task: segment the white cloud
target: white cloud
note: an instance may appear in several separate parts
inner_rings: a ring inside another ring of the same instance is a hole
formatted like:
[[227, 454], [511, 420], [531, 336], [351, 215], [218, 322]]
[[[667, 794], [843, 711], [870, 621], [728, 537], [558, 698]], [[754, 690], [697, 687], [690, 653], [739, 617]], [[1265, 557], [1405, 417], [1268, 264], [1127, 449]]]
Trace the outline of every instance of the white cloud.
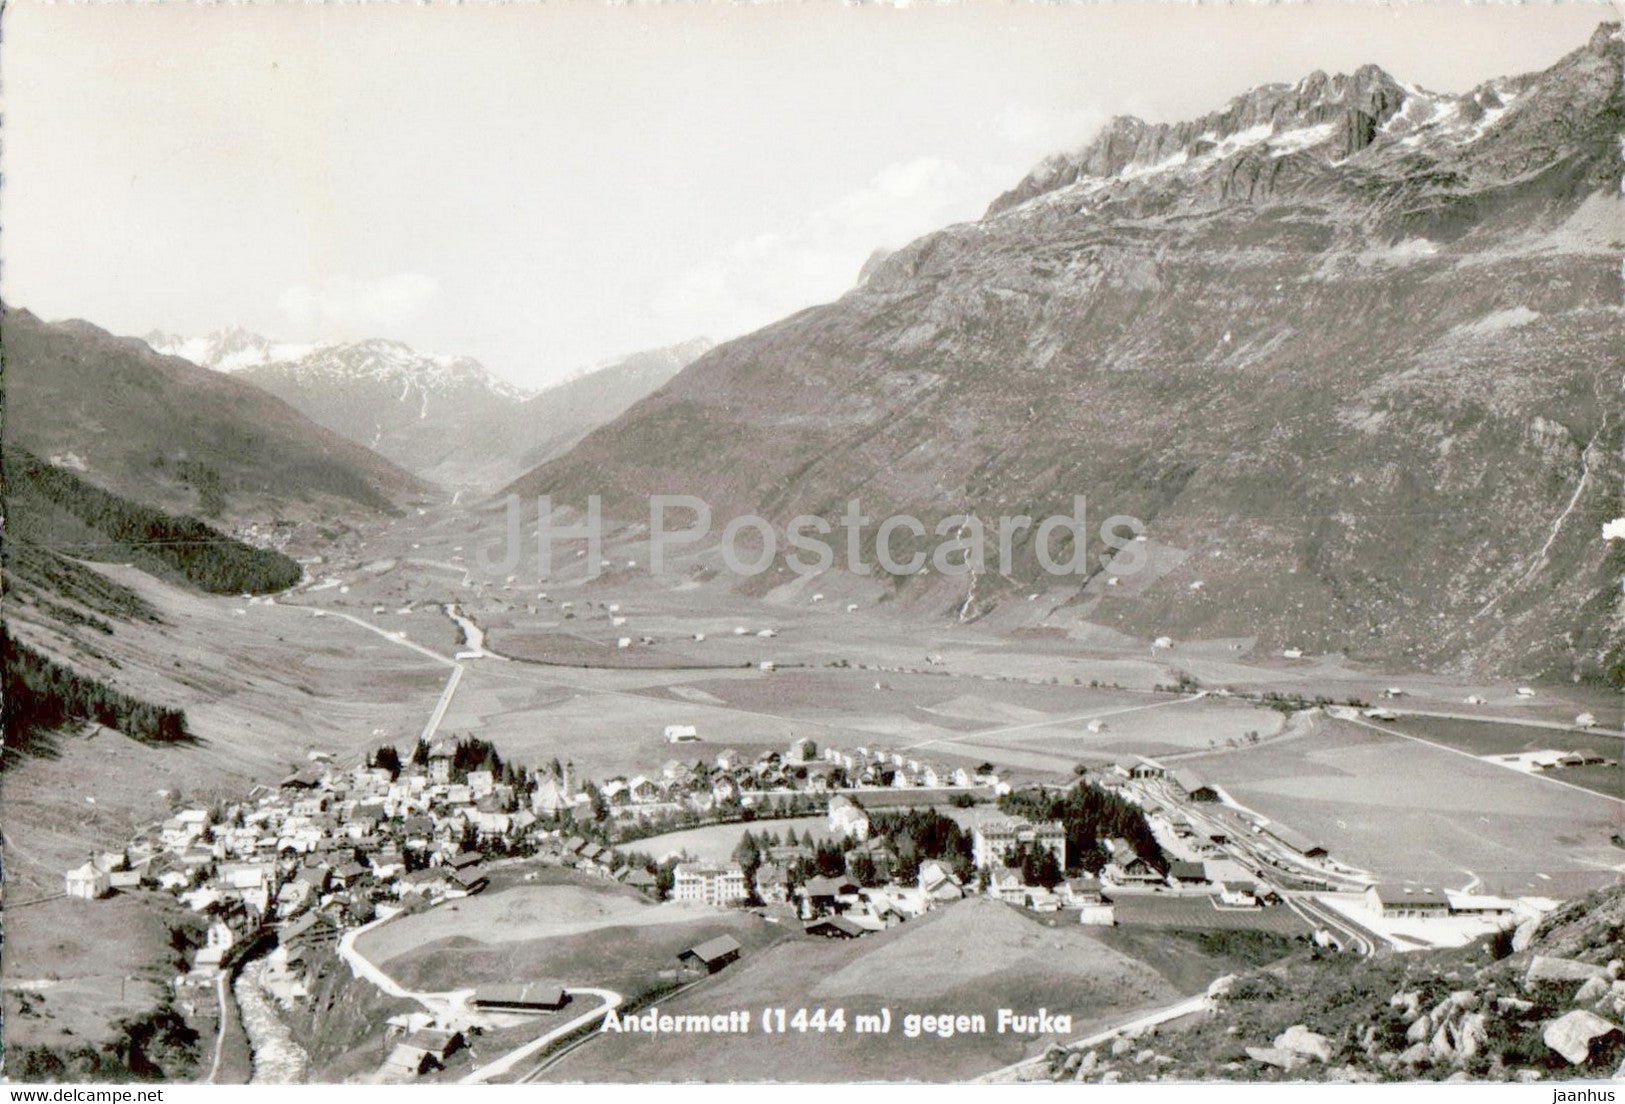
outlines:
[[1035, 159], [1057, 153], [1075, 151], [1087, 144], [1108, 120], [1108, 114], [1097, 107], [1091, 106], [1059, 111], [1041, 109], [1008, 101], [993, 121], [994, 130], [1004, 141], [1024, 155]]
[[797, 226], [738, 240], [721, 253], [689, 269], [653, 298], [654, 313], [678, 323], [677, 329], [723, 338], [752, 330], [809, 305], [833, 299], [852, 287], [865, 260], [877, 249], [894, 249], [924, 234], [954, 222], [977, 217], [1004, 180], [1000, 170], [969, 172], [943, 158], [926, 156], [887, 165], [862, 186], [809, 213]]
[[302, 330], [330, 331], [337, 330], [371, 335], [386, 328], [407, 320], [438, 293], [438, 284], [432, 277], [418, 273], [406, 272], [369, 280], [345, 275], [326, 279], [316, 286], [300, 285], [288, 288], [279, 299], [279, 306], [292, 324]]

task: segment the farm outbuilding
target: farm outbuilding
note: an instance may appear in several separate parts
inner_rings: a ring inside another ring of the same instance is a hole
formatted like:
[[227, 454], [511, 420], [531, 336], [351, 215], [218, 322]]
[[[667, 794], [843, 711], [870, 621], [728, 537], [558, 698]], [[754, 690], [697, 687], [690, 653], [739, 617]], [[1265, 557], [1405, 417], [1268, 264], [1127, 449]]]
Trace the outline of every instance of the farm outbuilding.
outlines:
[[1178, 860], [1169, 863], [1168, 878], [1171, 885], [1198, 886], [1207, 885], [1208, 877], [1205, 865], [1201, 862]]
[[844, 916], [827, 916], [808, 922], [804, 927], [805, 934], [834, 939], [845, 939], [856, 938], [864, 934], [866, 930]]
[[714, 974], [739, 958], [742, 948], [739, 942], [731, 935], [722, 935], [683, 951], [677, 956], [680, 969], [685, 973]]
[[381, 1073], [392, 1076], [413, 1078], [443, 1068], [448, 1058], [464, 1046], [464, 1038], [460, 1032], [426, 1029], [412, 1033], [396, 1045], [385, 1060]]
[[491, 984], [476, 988], [472, 1000], [475, 1007], [485, 1010], [515, 1012], [537, 1012], [556, 1011], [569, 1002], [569, 996], [559, 984], [548, 982], [528, 982], [516, 984]]
[[1216, 802], [1220, 800], [1220, 796], [1216, 789], [1197, 773], [1187, 769], [1175, 771], [1171, 776], [1173, 782], [1186, 796], [1189, 800], [1196, 802]]

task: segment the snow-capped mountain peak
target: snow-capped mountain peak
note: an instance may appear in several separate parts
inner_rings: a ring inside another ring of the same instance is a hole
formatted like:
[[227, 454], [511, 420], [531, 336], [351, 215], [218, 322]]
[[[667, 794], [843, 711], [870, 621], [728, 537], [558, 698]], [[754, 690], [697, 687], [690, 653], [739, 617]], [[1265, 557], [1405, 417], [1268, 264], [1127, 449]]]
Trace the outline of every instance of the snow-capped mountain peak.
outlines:
[[224, 372], [241, 372], [274, 367], [278, 375], [292, 378], [305, 385], [321, 383], [370, 382], [394, 384], [428, 395], [457, 391], [488, 392], [491, 397], [508, 402], [522, 401], [531, 393], [493, 375], [478, 361], [468, 357], [419, 352], [402, 342], [390, 339], [369, 339], [356, 342], [292, 343], [275, 341], [239, 327], [228, 327], [200, 337], [187, 337], [155, 331], [144, 338], [155, 351]]
[[239, 327], [228, 327], [203, 336], [188, 337], [156, 331], [147, 334], [144, 339], [155, 351], [165, 355], [177, 356], [204, 367], [230, 372], [257, 365], [298, 360], [316, 349], [317, 345], [276, 342]]
[[418, 352], [404, 343], [388, 339], [371, 339], [352, 343], [319, 345], [290, 363], [283, 371], [305, 383], [328, 381], [374, 382], [400, 385], [427, 395], [461, 392], [487, 393], [493, 398], [511, 402], [523, 401], [530, 393], [493, 375], [478, 361], [470, 357]]

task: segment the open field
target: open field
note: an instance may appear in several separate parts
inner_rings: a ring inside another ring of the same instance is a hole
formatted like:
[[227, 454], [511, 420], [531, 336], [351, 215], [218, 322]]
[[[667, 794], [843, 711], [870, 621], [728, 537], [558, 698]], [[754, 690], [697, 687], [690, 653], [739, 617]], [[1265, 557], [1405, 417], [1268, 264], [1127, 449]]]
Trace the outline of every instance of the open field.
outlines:
[[1283, 905], [1260, 909], [1218, 909], [1209, 896], [1177, 896], [1170, 894], [1120, 893], [1112, 899], [1118, 925], [1127, 928], [1145, 928], [1193, 931], [1247, 931], [1268, 932], [1288, 936], [1311, 934], [1311, 929], [1298, 915]]
[[1187, 763], [1220, 785], [1238, 801], [1326, 844], [1337, 858], [1372, 871], [1383, 879], [1459, 888], [1477, 875], [1491, 892], [1563, 896], [1617, 880], [1625, 855], [1607, 840], [1621, 825], [1621, 804], [1554, 785], [1542, 779], [1342, 721], [1321, 718], [1307, 734], [1256, 748], [1192, 759]]
[[[1075, 1034], [1130, 1010], [1165, 1003], [1180, 994], [1161, 974], [1112, 948], [1076, 923], [1050, 923], [984, 898], [963, 901], [892, 930], [853, 941], [787, 940], [731, 966], [717, 978], [662, 1006], [662, 1011], [702, 1013], [769, 1007], [845, 1008], [848, 1024], [846, 1033], [764, 1035], [758, 1023], [750, 1036], [710, 1036], [701, 1048], [685, 1037], [601, 1036], [570, 1054], [548, 1073], [549, 1080], [635, 1080], [682, 1081], [719, 1078], [778, 1081], [959, 1080], [1016, 1060], [1045, 1045], [1042, 1039], [992, 1033], [998, 1007], [1071, 1013]], [[899, 1017], [911, 1012], [978, 1012], [988, 1017], [988, 1034], [942, 1039], [933, 1035], [905, 1038]], [[877, 1012], [884, 1005], [892, 1010], [892, 1031], [885, 1035], [853, 1033], [852, 1016]]]
[[654, 902], [617, 884], [583, 879], [524, 884], [467, 898], [398, 919], [370, 931], [358, 941], [358, 951], [408, 987], [439, 991], [517, 980], [553, 980], [567, 985], [611, 988], [630, 997], [669, 981], [680, 951], [721, 934], [732, 934], [748, 948], [759, 948], [782, 938], [785, 930], [744, 911], [727, 912], [692, 903]]
[[129, 894], [98, 902], [64, 898], [6, 910], [6, 950], [0, 969], [3, 978], [6, 1045], [9, 1051], [34, 1046], [74, 1048], [111, 1039], [115, 1021], [143, 1013], [165, 996], [180, 958], [172, 942], [171, 929], [196, 924], [196, 919], [171, 900], [156, 894]]
[[1077, 755], [1089, 759], [1125, 760], [1137, 755], [1164, 758], [1244, 745], [1253, 732], [1262, 740], [1280, 732], [1285, 720], [1279, 712], [1241, 701], [1206, 698], [1164, 708], [1126, 710], [1105, 717], [1106, 731], [1091, 734], [1083, 724], [1034, 730], [1017, 736], [1021, 748]]
[[1611, 765], [1554, 769], [1545, 773], [1550, 777], [1615, 797], [1625, 797], [1625, 741], [1615, 732], [1596, 730], [1559, 731], [1550, 728], [1479, 722], [1449, 718], [1401, 715], [1395, 722], [1383, 722], [1389, 728], [1481, 756], [1513, 755], [1520, 752], [1550, 750], [1593, 752], [1611, 761]]
[[612, 926], [644, 926], [684, 922], [698, 913], [690, 906], [673, 903], [657, 905], [635, 891], [611, 882], [592, 885], [584, 879], [548, 884], [523, 884], [454, 901], [399, 918], [368, 932], [358, 940], [358, 951], [380, 965], [431, 942], [457, 937], [489, 945], [574, 934]]
[[[1404, 685], [1409, 706], [1457, 709], [1465, 691], [1486, 694], [1492, 716], [1567, 721], [1582, 707], [1606, 714], [1590, 690], [1542, 687], [1537, 703], [1513, 701], [1509, 687], [1459, 686], [1440, 676], [1381, 676], [1329, 659], [1291, 664], [1251, 655], [1244, 642], [1183, 642], [1157, 654], [1062, 613], [1037, 630], [1011, 610], [981, 623], [920, 628], [868, 596], [855, 614], [791, 588], [758, 600], [630, 576], [548, 587], [568, 601], [624, 603], [630, 632], [663, 639], [646, 653], [673, 668], [561, 669], [493, 659], [472, 659], [441, 731], [477, 733], [523, 766], [569, 758], [583, 778], [657, 771], [668, 758], [712, 758], [721, 747], [781, 749], [803, 735], [823, 745], [885, 744], [930, 759], [1003, 765], [1017, 782], [1069, 778], [1073, 764], [1156, 754], [1204, 773], [1243, 803], [1327, 844], [1337, 857], [1391, 878], [1458, 887], [1476, 876], [1492, 891], [1560, 896], [1615, 878], [1625, 855], [1606, 840], [1622, 827], [1620, 806], [1533, 777], [1337, 721], [1279, 735], [1280, 715], [1233, 700], [1180, 701], [1148, 690], [1178, 667], [1219, 683], [1370, 698], [1384, 685]], [[438, 604], [456, 599], [494, 635], [559, 632], [567, 622], [512, 607], [524, 595], [462, 587], [460, 573], [410, 564], [399, 555], [413, 522], [397, 518], [388, 535], [369, 534], [367, 560], [320, 567], [348, 584], [261, 605], [182, 592], [125, 567], [100, 568], [153, 603], [165, 621], [95, 638], [121, 686], [186, 709], [198, 746], [154, 749], [101, 729], [58, 736], [55, 757], [20, 761], [5, 774], [7, 896], [14, 904], [60, 892], [62, 871], [167, 815], [174, 802], [239, 796], [326, 751], [351, 764], [376, 745], [414, 741], [445, 682], [447, 665], [332, 614], [344, 611], [448, 657], [459, 637]], [[537, 974], [634, 988], [654, 983], [681, 947], [731, 929], [759, 955], [695, 991], [801, 1004], [805, 978], [821, 977], [820, 1001], [888, 999], [866, 979], [895, 958], [934, 978], [947, 962], [918, 949], [847, 969], [942, 920], [842, 945], [810, 941], [745, 916], [654, 905], [615, 887], [601, 884], [542, 903], [530, 885], [490, 893], [378, 929], [388, 944], [367, 953], [409, 981], [437, 987]], [[87, 1039], [118, 1010], [149, 1007], [170, 964], [165, 904], [143, 894], [96, 903], [56, 902], [8, 910], [6, 983], [35, 982], [55, 1020], [22, 1016], [7, 993], [11, 1044], [57, 1037], [58, 1024]], [[951, 986], [924, 1001], [1061, 1001], [1081, 992], [1099, 1017], [1159, 999], [1167, 978], [1092, 955], [1115, 946], [1159, 962], [1133, 932], [1226, 932], [1212, 917], [1131, 915], [1116, 934], [1053, 929], [1017, 912], [981, 914], [988, 931], [953, 936], [1006, 974], [944, 974]], [[824, 1076], [820, 1067], [859, 1054], [861, 1076], [953, 1079], [1018, 1055], [1025, 1044], [844, 1039], [791, 1052], [789, 1040], [738, 1057], [738, 1076]], [[1619, 749], [1607, 734], [1407, 716], [1395, 727], [1481, 754], [1536, 747]], [[786, 821], [706, 828], [628, 845], [724, 858], [745, 828], [784, 832]], [[611, 1077], [612, 1046], [594, 1042], [562, 1064], [557, 1076]], [[646, 1040], [624, 1057], [657, 1076], [703, 1076]], [[818, 665], [783, 671], [675, 669], [683, 662], [739, 661], [757, 656]], [[1620, 770], [1580, 768], [1560, 776], [1606, 793]], [[705, 741], [676, 748], [660, 735], [666, 723], [697, 723]], [[1190, 981], [1205, 966], [1200, 947], [1184, 965], [1169, 957], [1159, 969]], [[19, 637], [64, 651], [53, 633], [22, 621]], [[1031, 954], [1008, 963], [990, 948], [1005, 938]], [[773, 639], [731, 636], [733, 624], [778, 629]], [[1106, 976], [1127, 985], [1121, 1000], [1090, 987]], [[1248, 730], [1261, 732], [1261, 746], [1229, 746]], [[467, 539], [443, 517], [438, 541]], [[1037, 965], [1074, 956], [1052, 979]], [[1090, 678], [1122, 682], [1128, 689], [1087, 687]], [[891, 670], [824, 667], [843, 660]], [[388, 555], [389, 569], [362, 568]]]

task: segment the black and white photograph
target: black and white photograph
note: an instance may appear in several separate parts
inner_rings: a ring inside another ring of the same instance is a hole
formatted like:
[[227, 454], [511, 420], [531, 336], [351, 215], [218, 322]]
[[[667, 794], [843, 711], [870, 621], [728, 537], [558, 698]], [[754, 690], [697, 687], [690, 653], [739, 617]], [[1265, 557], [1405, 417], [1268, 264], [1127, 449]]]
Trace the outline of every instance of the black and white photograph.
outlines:
[[287, 1084], [387, 1101], [464, 1086], [657, 1086], [686, 1094], [1027, 1093], [1058, 1082], [1154, 1101], [1265, 1091], [1386, 1097], [1492, 1083], [1529, 1104], [1616, 1101], [1625, 1071], [1625, 41], [1612, 3], [761, 0], [6, 2], [0, 13], [0, 593], [4, 726], [0, 766], [0, 1077], [11, 1100], [230, 1101]]

